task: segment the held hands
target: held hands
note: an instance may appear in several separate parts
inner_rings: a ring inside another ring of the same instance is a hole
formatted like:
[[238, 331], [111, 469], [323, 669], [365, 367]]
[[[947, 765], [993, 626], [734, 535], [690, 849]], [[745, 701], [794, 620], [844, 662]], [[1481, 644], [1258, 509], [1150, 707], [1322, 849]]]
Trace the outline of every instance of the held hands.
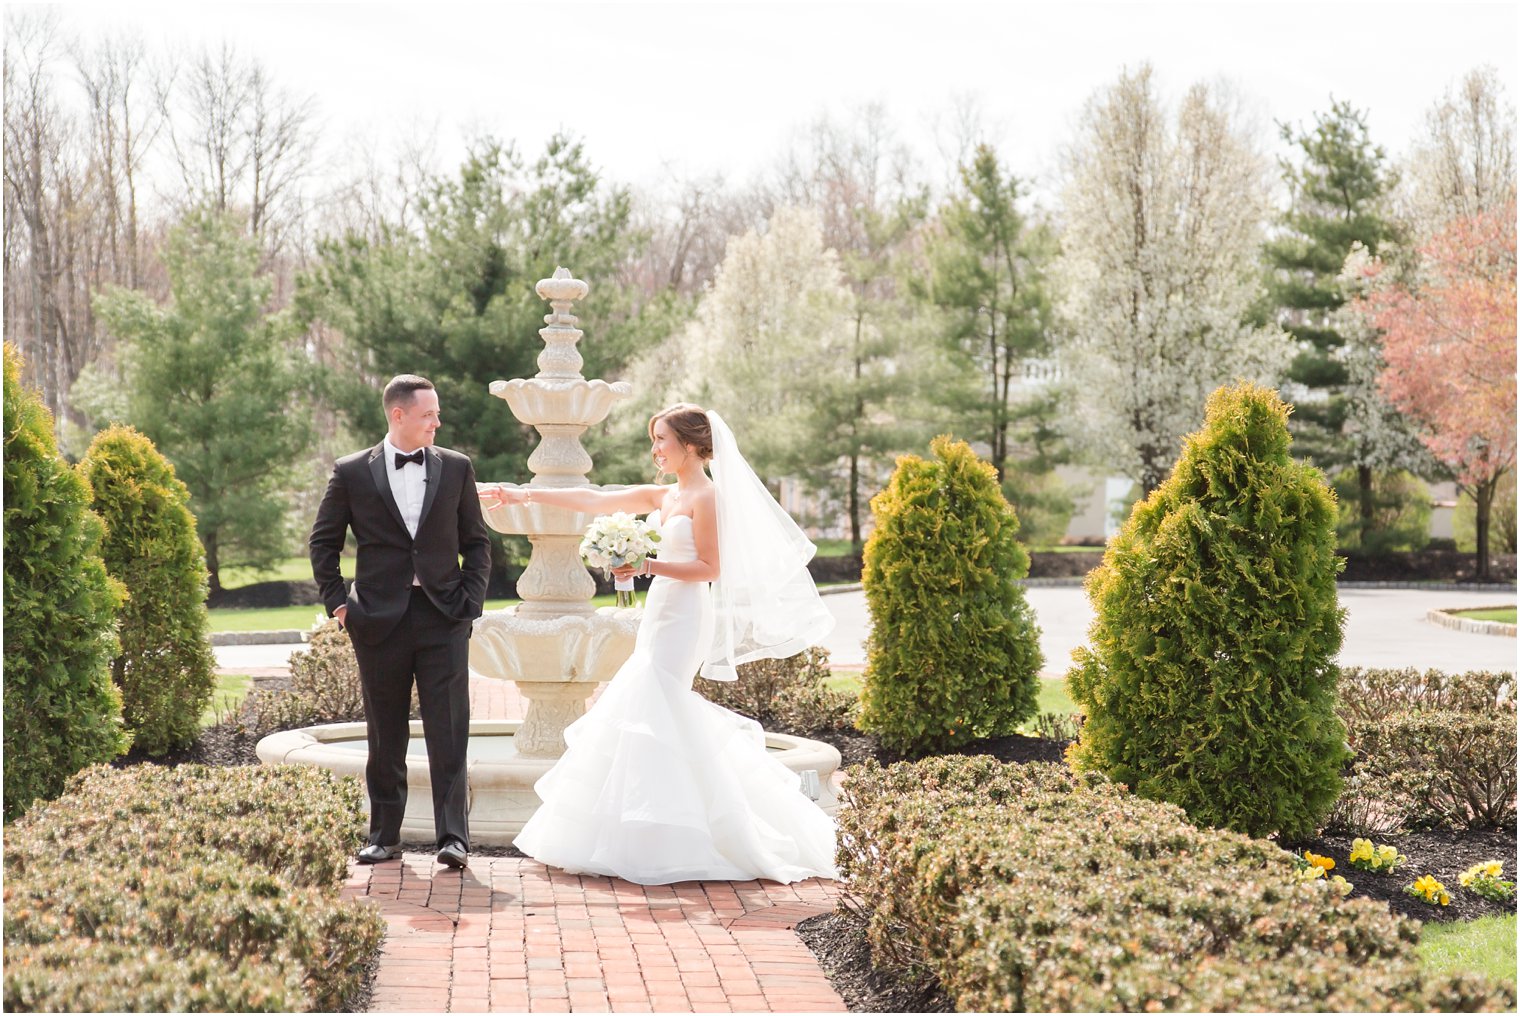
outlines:
[[527, 488], [515, 487], [506, 487], [499, 484], [489, 487], [482, 485], [477, 489], [481, 500], [488, 506], [507, 506], [524, 504], [530, 502], [530, 492]]

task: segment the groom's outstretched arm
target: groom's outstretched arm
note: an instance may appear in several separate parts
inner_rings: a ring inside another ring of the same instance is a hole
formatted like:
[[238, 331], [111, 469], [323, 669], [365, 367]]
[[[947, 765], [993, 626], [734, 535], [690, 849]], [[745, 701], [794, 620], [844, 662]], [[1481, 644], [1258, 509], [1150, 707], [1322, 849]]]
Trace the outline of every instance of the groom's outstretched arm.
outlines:
[[346, 591], [340, 568], [340, 557], [351, 520], [350, 504], [346, 485], [336, 465], [317, 512], [309, 540], [309, 552], [314, 577], [319, 589], [319, 594], [329, 616], [336, 616], [336, 611], [346, 604]]
[[459, 498], [457, 529], [459, 535], [464, 591], [475, 618], [481, 615], [490, 574], [491, 564], [490, 542], [481, 507], [472, 462], [466, 457], [463, 489]]

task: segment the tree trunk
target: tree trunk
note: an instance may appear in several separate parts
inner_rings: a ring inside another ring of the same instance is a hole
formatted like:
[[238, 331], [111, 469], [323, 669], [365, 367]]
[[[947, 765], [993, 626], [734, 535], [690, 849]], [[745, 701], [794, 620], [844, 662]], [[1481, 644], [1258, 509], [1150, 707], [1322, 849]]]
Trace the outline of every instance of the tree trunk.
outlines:
[[217, 539], [215, 533], [202, 533], [201, 537], [204, 548], [209, 579], [209, 593], [214, 594], [221, 592], [222, 588], [219, 577], [219, 556]]
[[1374, 529], [1374, 510], [1375, 504], [1373, 486], [1373, 472], [1370, 466], [1360, 464], [1357, 469], [1359, 509], [1359, 543], [1362, 549], [1366, 549], [1368, 534]]
[[1474, 486], [1476, 545], [1476, 563], [1475, 580], [1482, 582], [1490, 581], [1489, 550], [1489, 535], [1492, 504], [1497, 487], [1497, 477]]
[[860, 480], [859, 457], [858, 451], [851, 451], [850, 464], [848, 498], [848, 507], [850, 519], [852, 553], [859, 554], [863, 552], [863, 544], [861, 535], [859, 486]]

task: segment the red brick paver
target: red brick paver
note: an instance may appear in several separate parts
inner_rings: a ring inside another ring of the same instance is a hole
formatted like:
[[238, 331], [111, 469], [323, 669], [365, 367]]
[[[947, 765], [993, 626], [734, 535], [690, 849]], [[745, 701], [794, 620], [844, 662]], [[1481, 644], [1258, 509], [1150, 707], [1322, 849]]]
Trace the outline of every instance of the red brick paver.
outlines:
[[834, 883], [815, 879], [788, 887], [766, 882], [693, 882], [647, 887], [609, 878], [568, 875], [528, 859], [475, 856], [462, 874], [437, 866], [430, 853], [407, 853], [399, 864], [352, 866], [346, 894], [377, 901], [388, 926], [370, 1011], [507, 1012], [691, 1012], [847, 1011], [811, 954], [792, 929], [800, 920], [833, 910], [839, 891]]
[[[438, 865], [430, 853], [406, 853], [399, 864], [351, 865], [346, 895], [376, 900], [388, 925], [370, 1011], [455, 1012], [845, 1012], [846, 1007], [793, 929], [800, 920], [833, 910], [840, 891], [835, 883], [816, 879], [788, 886], [765, 882], [692, 882], [646, 887], [611, 878], [569, 875], [528, 859], [475, 856], [461, 874]], [[513, 684], [472, 679], [472, 715], [478, 718], [520, 718], [525, 707]]]

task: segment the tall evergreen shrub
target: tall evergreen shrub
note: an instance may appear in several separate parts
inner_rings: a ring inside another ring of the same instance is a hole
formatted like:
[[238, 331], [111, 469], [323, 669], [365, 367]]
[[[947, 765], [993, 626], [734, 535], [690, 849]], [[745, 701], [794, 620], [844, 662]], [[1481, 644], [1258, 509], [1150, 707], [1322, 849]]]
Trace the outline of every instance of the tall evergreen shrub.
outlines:
[[887, 487], [870, 502], [877, 525], [865, 548], [863, 583], [873, 623], [859, 724], [893, 751], [916, 753], [952, 748], [978, 738], [1009, 733], [1037, 710], [1037, 677], [1042, 661], [1034, 616], [1017, 581], [1028, 573], [1029, 557], [1017, 539], [1018, 517], [1002, 495], [993, 467], [978, 459], [967, 444], [942, 436], [931, 442], [932, 459], [902, 456]]
[[107, 525], [101, 552], [109, 573], [125, 585], [129, 597], [120, 614], [121, 653], [112, 663], [112, 677], [122, 694], [124, 718], [137, 746], [153, 756], [191, 744], [199, 732], [199, 717], [215, 689], [214, 660], [207, 636], [207, 573], [194, 519], [187, 506], [190, 493], [149, 439], [130, 427], [114, 426], [97, 435], [79, 466], [93, 492], [93, 507]]
[[1244, 383], [1215, 391], [1208, 401], [1204, 428], [1188, 438], [1171, 476], [1135, 509], [1085, 584], [1097, 616], [1068, 676], [1072, 696], [1088, 715], [1070, 760], [1078, 767], [1102, 771], [1147, 797], [1179, 804], [1195, 822], [1261, 835], [1277, 832], [1292, 836], [1310, 834], [1341, 792], [1340, 767], [1346, 762], [1345, 730], [1334, 709], [1344, 614], [1336, 599], [1335, 498], [1317, 471], [1289, 457], [1288, 408], [1272, 391]]
[[124, 592], [108, 573], [99, 553], [103, 526], [91, 509], [88, 483], [63, 461], [57, 450], [52, 418], [35, 392], [21, 385], [19, 353], [7, 342], [3, 353], [4, 499], [3, 548], [4, 817], [8, 820], [22, 813], [38, 797], [56, 797], [74, 772], [125, 752], [130, 740], [121, 724], [121, 699], [110, 677], [109, 662], [119, 649], [113, 626]]

